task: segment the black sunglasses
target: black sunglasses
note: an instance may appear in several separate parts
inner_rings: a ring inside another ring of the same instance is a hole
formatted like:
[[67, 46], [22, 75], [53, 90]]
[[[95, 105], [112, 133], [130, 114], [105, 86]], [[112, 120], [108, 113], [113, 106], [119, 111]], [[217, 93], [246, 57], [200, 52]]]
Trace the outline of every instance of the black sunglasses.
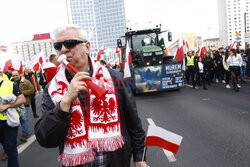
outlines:
[[66, 40], [62, 42], [55, 42], [54, 44], [54, 48], [59, 51], [62, 49], [62, 45], [64, 45], [65, 48], [69, 49], [73, 48], [78, 44], [82, 43], [86, 43], [86, 41], [74, 40]]

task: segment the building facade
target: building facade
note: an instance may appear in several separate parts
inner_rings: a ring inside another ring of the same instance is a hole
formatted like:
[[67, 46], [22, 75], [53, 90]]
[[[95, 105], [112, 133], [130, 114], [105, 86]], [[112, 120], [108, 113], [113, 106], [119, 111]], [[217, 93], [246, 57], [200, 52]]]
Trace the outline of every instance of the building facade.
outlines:
[[203, 42], [207, 49], [217, 50], [220, 46], [219, 45], [219, 38], [210, 38], [203, 40]]
[[102, 47], [107, 48], [115, 49], [117, 42], [116, 42], [119, 37], [124, 35], [126, 31], [126, 20], [125, 15], [124, 0], [67, 0], [67, 4], [69, 23], [76, 24], [80, 26], [84, 29], [90, 34], [91, 50], [92, 53], [96, 54]]
[[32, 65], [33, 62], [35, 58], [35, 55], [41, 52], [44, 54], [44, 59], [48, 58], [51, 53], [54, 52], [53, 45], [54, 40], [50, 38], [50, 34], [48, 33], [44, 33], [46, 34], [35, 34], [33, 39], [31, 41], [27, 41], [17, 42], [11, 44], [12, 49], [12, 53], [17, 55], [21, 56], [22, 61], [24, 65]]
[[241, 48], [244, 48], [247, 43], [249, 44], [249, 36], [250, 30], [249, 26], [250, 22], [249, 20], [250, 14], [249, 15], [250, 5], [250, 0], [218, 0], [218, 4], [219, 24], [219, 39], [220, 37], [219, 44], [220, 48], [221, 46], [225, 47], [236, 41], [240, 42]]

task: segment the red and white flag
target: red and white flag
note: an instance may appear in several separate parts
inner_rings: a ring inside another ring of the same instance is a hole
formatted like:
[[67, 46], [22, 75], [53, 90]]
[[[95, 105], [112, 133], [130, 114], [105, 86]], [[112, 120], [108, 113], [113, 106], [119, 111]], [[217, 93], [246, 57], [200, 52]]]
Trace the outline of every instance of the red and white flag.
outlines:
[[0, 46], [1, 51], [3, 52], [7, 52], [7, 46], [2, 46], [4, 45]]
[[166, 47], [165, 50], [164, 50], [167, 57], [168, 51], [168, 49]]
[[126, 48], [125, 58], [124, 63], [124, 78], [128, 78], [132, 76], [131, 75], [129, 64], [132, 64], [132, 60], [130, 51], [129, 42], [130, 41], [127, 41]]
[[199, 51], [199, 55], [202, 59], [203, 62], [204, 60], [204, 56], [207, 51], [206, 47], [203, 45], [201, 48], [200, 53]]
[[200, 48], [198, 42], [196, 42], [196, 53], [200, 53]]
[[189, 48], [188, 43], [187, 41], [183, 40], [183, 45], [184, 53], [185, 53], [189, 52]]
[[176, 60], [177, 58], [177, 62], [183, 62], [184, 57], [185, 59], [184, 53], [183, 42], [182, 35], [180, 39], [179, 38], [179, 43], [177, 52], [175, 58]]
[[43, 62], [43, 54], [44, 56], [43, 52], [39, 52], [38, 54], [34, 55], [33, 64], [32, 62], [32, 67], [35, 73], [36, 72], [39, 70], [40, 66]]
[[116, 49], [116, 53], [119, 53], [121, 49], [121, 47], [120, 49], [117, 45]]
[[13, 67], [11, 59], [9, 59], [5, 64], [3, 71], [3, 73], [7, 72], [9, 68], [9, 67]]
[[104, 47], [102, 47], [99, 51], [96, 59], [97, 61], [105, 59], [104, 58]]
[[54, 64], [50, 62], [48, 62], [44, 64], [43, 69], [44, 70], [47, 81], [48, 82], [50, 82], [53, 78], [55, 75], [57, 71], [57, 66]]
[[18, 57], [18, 58], [15, 63], [13, 67], [15, 67], [13, 68], [17, 70], [21, 73], [19, 74], [23, 74], [23, 67], [22, 62], [19, 56]]
[[182, 136], [176, 134], [166, 130], [162, 128], [157, 126], [149, 125], [146, 140], [145, 147], [152, 146], [157, 146], [172, 152], [175, 154], [177, 154], [179, 148], [183, 138]]
[[238, 41], [234, 41], [234, 42], [230, 44], [230, 49], [234, 48], [235, 44], [236, 44], [237, 47], [239, 44], [239, 42]]

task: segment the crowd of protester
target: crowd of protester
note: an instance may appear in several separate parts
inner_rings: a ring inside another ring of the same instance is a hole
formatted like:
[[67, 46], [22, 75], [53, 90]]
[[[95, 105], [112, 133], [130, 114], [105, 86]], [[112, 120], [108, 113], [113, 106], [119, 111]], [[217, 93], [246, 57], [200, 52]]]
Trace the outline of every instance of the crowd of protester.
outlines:
[[[18, 117], [22, 131], [22, 135], [20, 137], [20, 142], [24, 143], [27, 142], [28, 138], [30, 134], [29, 121], [29, 112], [31, 108], [34, 118], [40, 118], [36, 110], [36, 95], [40, 93], [45, 87], [48, 82], [47, 82], [45, 74], [41, 71], [37, 73], [32, 70], [29, 66], [26, 66], [22, 74], [17, 70], [15, 70], [13, 66], [8, 67], [8, 71], [4, 73], [0, 67], [0, 90], [1, 88], [0, 97], [0, 105], [1, 103], [0, 111], [0, 143], [2, 144], [4, 152], [1, 158], [2, 161], [8, 160], [8, 166], [18, 166], [17, 149], [17, 145], [18, 129], [19, 123], [17, 126], [13, 127], [6, 122], [8, 116], [1, 111], [1, 110], [5, 110], [5, 105], [9, 104], [4, 102], [2, 106], [2, 99], [3, 99], [11, 94], [15, 96], [17, 103], [21, 96], [23, 101], [13, 107], [23, 106], [23, 111], [18, 113]], [[56, 59], [56, 55], [51, 55], [50, 58], [51, 62], [55, 64], [57, 63]]]
[[[250, 47], [247, 45], [245, 50], [241, 50], [238, 45], [237, 49], [227, 48], [229, 49], [220, 48], [217, 50], [209, 50], [205, 52], [204, 57], [201, 57], [198, 52], [190, 51], [185, 55], [186, 70], [185, 75], [186, 80], [186, 84], [192, 84], [194, 89], [198, 85], [202, 86], [204, 90], [207, 90], [208, 86], [214, 83], [221, 83], [225, 84], [225, 88], [232, 89], [237, 92], [241, 86], [239, 85], [245, 83], [245, 78], [250, 76]], [[24, 70], [24, 74], [19, 74], [21, 73], [10, 66], [8, 70], [5, 74], [0, 68], [0, 87], [4, 80], [8, 82], [14, 84], [13, 90], [13, 94], [18, 97], [22, 95], [25, 97], [25, 101], [22, 102], [25, 108], [25, 112], [20, 116], [20, 121], [22, 129], [22, 135], [19, 141], [27, 142], [29, 134], [29, 120], [28, 116], [30, 108], [31, 107], [33, 114], [34, 119], [39, 117], [36, 111], [36, 104], [35, 102], [36, 94], [43, 90], [49, 81], [46, 75], [41, 70], [38, 74], [34, 72], [27, 66]], [[2, 161], [9, 159], [10, 163], [17, 163], [16, 143], [14, 142], [7, 145], [5, 141], [5, 146], [3, 146], [5, 152], [2, 157]], [[12, 140], [14, 141], [17, 137], [18, 130], [13, 131], [13, 134], [2, 134], [2, 133], [7, 126], [2, 124], [0, 127], [1, 134], [0, 134], [1, 143], [4, 143], [4, 140]], [[120, 66], [116, 64], [106, 63], [103, 59], [99, 62], [103, 66], [110, 68], [120, 71]], [[52, 63], [54, 68], [58, 66], [56, 56], [52, 54], [49, 59], [49, 63]], [[2, 118], [6, 118], [3, 115]], [[10, 135], [13, 138], [9, 138]], [[11, 84], [9, 85], [11, 88]], [[42, 88], [41, 90], [40, 85]]]
[[[194, 89], [197, 85], [202, 85], [204, 90], [208, 89], [206, 85], [210, 85], [213, 83], [218, 83], [220, 82], [225, 84], [225, 87], [229, 89], [232, 88], [236, 91], [239, 91], [240, 85], [241, 84], [245, 83], [245, 78], [250, 76], [250, 47], [246, 46], [246, 50], [240, 49], [238, 45], [236, 49], [232, 48], [226, 48], [228, 49], [220, 48], [217, 50], [209, 50], [205, 53], [203, 58], [199, 56], [198, 52], [190, 51], [185, 55], [186, 71], [186, 83], [192, 85]], [[190, 77], [191, 79], [192, 82], [190, 82]]]

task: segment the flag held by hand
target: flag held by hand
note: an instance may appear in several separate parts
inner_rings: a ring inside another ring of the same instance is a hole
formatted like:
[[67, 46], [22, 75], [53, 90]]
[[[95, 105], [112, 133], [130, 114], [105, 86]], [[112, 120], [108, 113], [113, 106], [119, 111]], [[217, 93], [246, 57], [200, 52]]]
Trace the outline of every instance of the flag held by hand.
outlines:
[[176, 134], [166, 130], [162, 128], [157, 126], [149, 125], [148, 130], [147, 136], [146, 139], [145, 147], [151, 146], [155, 146], [160, 147], [167, 150], [172, 152], [175, 154], [177, 154], [178, 150], [183, 138], [182, 136]]

